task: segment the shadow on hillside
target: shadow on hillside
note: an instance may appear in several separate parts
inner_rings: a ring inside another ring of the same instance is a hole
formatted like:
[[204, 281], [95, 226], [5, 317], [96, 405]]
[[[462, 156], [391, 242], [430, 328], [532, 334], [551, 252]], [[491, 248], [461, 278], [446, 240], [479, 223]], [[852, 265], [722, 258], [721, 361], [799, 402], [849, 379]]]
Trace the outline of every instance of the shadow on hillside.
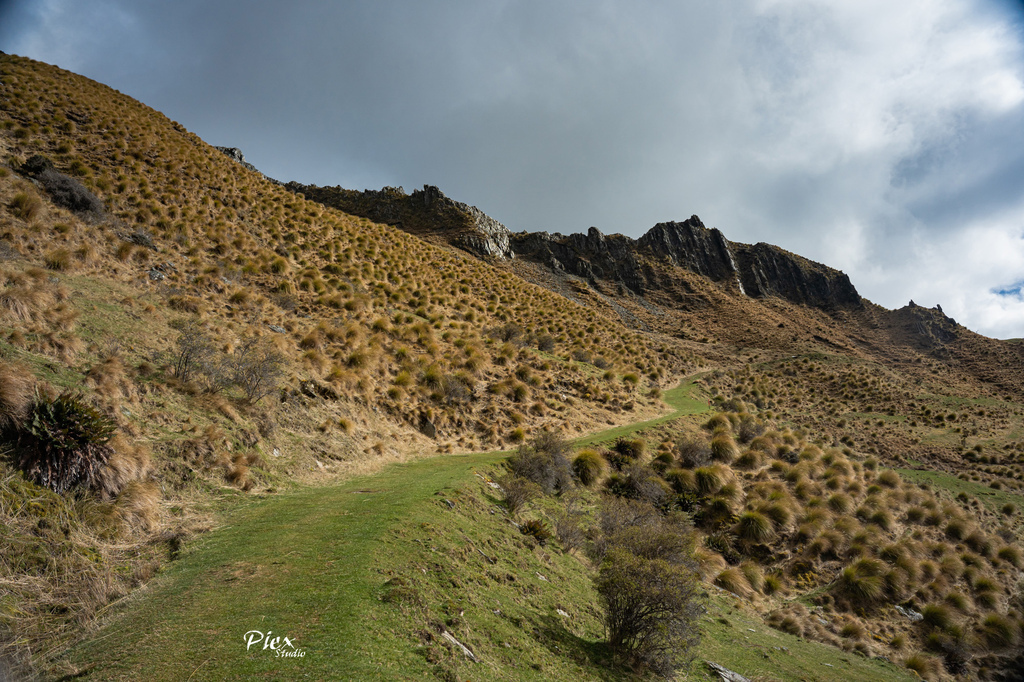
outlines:
[[557, 656], [570, 659], [599, 676], [597, 679], [612, 681], [631, 679], [631, 675], [621, 667], [606, 643], [589, 641], [579, 637], [567, 629], [563, 618], [552, 615], [545, 615], [533, 621], [533, 634], [536, 641]]

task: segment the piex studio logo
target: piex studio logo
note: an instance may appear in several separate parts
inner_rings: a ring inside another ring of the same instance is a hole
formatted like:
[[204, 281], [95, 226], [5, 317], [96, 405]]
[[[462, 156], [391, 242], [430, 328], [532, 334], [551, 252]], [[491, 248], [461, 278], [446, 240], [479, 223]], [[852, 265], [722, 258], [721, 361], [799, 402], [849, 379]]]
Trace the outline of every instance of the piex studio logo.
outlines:
[[247, 652], [254, 646], [262, 645], [261, 650], [273, 651], [274, 657], [285, 657], [300, 658], [305, 656], [305, 650], [296, 647], [291, 639], [286, 636], [274, 636], [271, 631], [264, 633], [256, 630], [252, 630], [245, 633], [244, 637]]

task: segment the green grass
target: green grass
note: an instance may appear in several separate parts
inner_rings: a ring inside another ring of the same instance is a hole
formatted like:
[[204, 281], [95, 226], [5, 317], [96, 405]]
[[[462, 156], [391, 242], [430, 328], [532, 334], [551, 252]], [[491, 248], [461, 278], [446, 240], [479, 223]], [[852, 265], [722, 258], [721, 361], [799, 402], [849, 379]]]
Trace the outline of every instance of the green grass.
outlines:
[[676, 388], [665, 391], [662, 396], [662, 400], [671, 408], [671, 412], [655, 419], [622, 426], [607, 430], [591, 436], [576, 439], [573, 444], [578, 447], [582, 447], [613, 442], [619, 438], [628, 436], [640, 431], [647, 430], [685, 416], [699, 414], [709, 410], [706, 397], [699, 390], [696, 382], [704, 374], [697, 374], [684, 379]]
[[[876, 659], [870, 659], [823, 644], [811, 641], [770, 628], [759, 618], [744, 611], [733, 598], [717, 594], [712, 597], [702, 629], [703, 636], [698, 655], [700, 661], [709, 660], [750, 678], [782, 680], [842, 680], [846, 682], [871, 682], [889, 680], [912, 680], [915, 676], [899, 666]], [[683, 680], [719, 680], [704, 666], [698, 664]]]
[[1004, 490], [995, 490], [981, 483], [961, 479], [953, 475], [943, 472], [927, 470], [909, 469], [896, 469], [903, 478], [915, 483], [928, 483], [934, 488], [948, 491], [951, 495], [956, 496], [961, 492], [977, 498], [989, 508], [998, 511], [1005, 503], [1012, 503], [1018, 508], [1024, 507], [1024, 496]]
[[[484, 481], [505, 453], [441, 456], [389, 467], [377, 474], [326, 488], [307, 488], [265, 497], [240, 499], [220, 515], [224, 524], [194, 543], [143, 590], [116, 607], [93, 636], [68, 652], [58, 664], [60, 671], [99, 680], [155, 680], [345, 679], [364, 680], [440, 679], [567, 680], [628, 680], [635, 676], [614, 666], [604, 643], [603, 622], [588, 560], [561, 550], [555, 540], [542, 547], [520, 533], [502, 511], [495, 493]], [[698, 655], [748, 675], [767, 675], [783, 679], [827, 679], [839, 674], [850, 680], [908, 679], [897, 668], [778, 632], [731, 604], [727, 597], [713, 597]], [[306, 656], [280, 659], [257, 644], [247, 651], [244, 635], [252, 629], [288, 637]], [[674, 412], [652, 422], [658, 423], [706, 409], [705, 401], [691, 397], [692, 381], [665, 395]], [[519, 521], [534, 517], [550, 523], [559, 503], [545, 497], [526, 509]], [[439, 638], [447, 629], [481, 660], [475, 664]], [[603, 440], [653, 425], [646, 422], [593, 437]], [[683, 679], [712, 679], [699, 663]], [[583, 504], [592, 506], [593, 493], [584, 492]]]
[[[358, 479], [337, 487], [308, 489], [246, 504], [227, 516], [225, 525], [201, 539], [156, 579], [95, 637], [72, 652], [69, 658], [77, 668], [92, 667], [94, 679], [137, 679], [143, 669], [151, 679], [260, 679], [280, 677], [335, 679], [338, 670], [355, 679], [387, 676], [379, 666], [402, 656], [392, 642], [373, 642], [382, 631], [380, 617], [368, 621], [368, 611], [380, 611], [378, 593], [386, 579], [378, 570], [382, 560], [391, 561], [387, 538], [395, 532], [415, 527], [434, 493], [468, 477], [471, 468], [492, 463], [497, 457], [490, 454], [425, 460], [412, 464], [395, 466], [369, 479]], [[279, 659], [259, 649], [246, 652], [243, 635], [253, 629], [289, 636], [307, 655], [302, 658]], [[414, 658], [401, 663], [425, 671], [427, 663]]]

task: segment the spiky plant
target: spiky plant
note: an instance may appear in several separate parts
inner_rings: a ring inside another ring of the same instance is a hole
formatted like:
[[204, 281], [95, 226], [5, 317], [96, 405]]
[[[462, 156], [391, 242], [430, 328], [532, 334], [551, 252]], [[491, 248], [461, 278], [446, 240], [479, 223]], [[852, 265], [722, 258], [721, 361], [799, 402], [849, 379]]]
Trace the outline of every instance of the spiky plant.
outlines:
[[38, 396], [18, 438], [20, 466], [28, 478], [60, 494], [77, 485], [91, 485], [99, 470], [107, 461], [113, 451], [108, 442], [114, 434], [115, 426], [110, 419], [86, 403], [81, 393], [65, 392], [52, 401]]

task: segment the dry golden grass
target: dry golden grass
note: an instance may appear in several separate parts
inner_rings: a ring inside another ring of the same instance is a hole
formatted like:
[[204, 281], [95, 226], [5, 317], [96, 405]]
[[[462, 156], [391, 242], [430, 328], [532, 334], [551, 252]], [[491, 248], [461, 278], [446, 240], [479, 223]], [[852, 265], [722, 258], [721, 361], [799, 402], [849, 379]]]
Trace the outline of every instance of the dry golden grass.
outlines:
[[0, 360], [0, 431], [10, 428], [19, 428], [27, 417], [34, 395], [35, 377], [23, 366]]

